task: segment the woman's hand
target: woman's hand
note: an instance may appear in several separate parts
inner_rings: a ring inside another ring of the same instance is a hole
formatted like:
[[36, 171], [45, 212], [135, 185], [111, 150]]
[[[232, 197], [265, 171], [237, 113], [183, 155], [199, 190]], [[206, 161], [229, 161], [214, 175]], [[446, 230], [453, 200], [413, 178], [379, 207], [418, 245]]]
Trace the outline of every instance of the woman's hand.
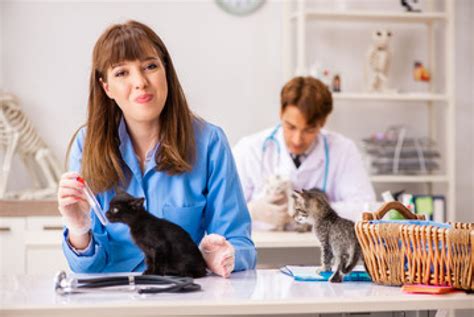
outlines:
[[233, 246], [222, 236], [217, 234], [211, 234], [204, 237], [199, 246], [207, 265], [210, 270], [214, 273], [225, 278], [229, 277], [234, 268], [235, 262], [235, 250]]
[[61, 177], [58, 190], [58, 208], [63, 218], [64, 223], [69, 230], [70, 236], [76, 236], [76, 238], [87, 235], [91, 227], [91, 221], [89, 213], [90, 207], [83, 190], [84, 185], [77, 180], [79, 174], [75, 172], [66, 172]]

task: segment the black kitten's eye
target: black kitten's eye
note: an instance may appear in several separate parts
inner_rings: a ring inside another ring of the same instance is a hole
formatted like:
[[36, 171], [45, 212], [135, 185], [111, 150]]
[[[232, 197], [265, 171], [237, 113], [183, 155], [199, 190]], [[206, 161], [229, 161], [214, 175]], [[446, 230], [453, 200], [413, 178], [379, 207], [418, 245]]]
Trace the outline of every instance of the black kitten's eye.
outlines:
[[120, 211], [119, 210], [117, 207], [113, 207], [111, 210], [112, 213], [116, 213]]

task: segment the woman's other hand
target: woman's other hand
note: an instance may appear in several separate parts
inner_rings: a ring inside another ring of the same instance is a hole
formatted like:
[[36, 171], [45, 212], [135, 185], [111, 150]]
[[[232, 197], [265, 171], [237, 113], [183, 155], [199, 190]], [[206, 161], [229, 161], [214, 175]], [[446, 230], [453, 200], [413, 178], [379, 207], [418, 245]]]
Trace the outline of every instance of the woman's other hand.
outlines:
[[222, 236], [217, 234], [211, 234], [206, 236], [205, 236], [201, 242], [199, 247], [201, 251], [209, 269], [214, 273], [225, 278], [229, 277], [234, 268], [235, 262], [235, 250], [233, 246]]

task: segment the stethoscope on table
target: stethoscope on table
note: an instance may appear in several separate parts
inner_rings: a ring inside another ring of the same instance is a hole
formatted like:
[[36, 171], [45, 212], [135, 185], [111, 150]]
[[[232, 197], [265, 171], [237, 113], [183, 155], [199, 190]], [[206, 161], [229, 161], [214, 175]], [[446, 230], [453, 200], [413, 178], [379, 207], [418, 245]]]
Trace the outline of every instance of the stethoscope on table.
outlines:
[[[280, 164], [281, 154], [281, 146], [276, 138], [276, 134], [281, 126], [279, 123], [272, 131], [269, 136], [266, 137], [262, 145], [261, 173], [263, 176], [264, 162], [264, 157], [270, 144], [273, 144], [274, 147], [276, 147], [277, 159], [277, 166], [281, 165]], [[326, 193], [327, 186], [327, 182], [329, 170], [329, 164], [330, 160], [329, 153], [329, 146], [326, 135], [322, 135], [324, 145], [325, 159], [324, 173], [322, 185], [321, 190]]]
[[[138, 275], [131, 273], [126, 275], [118, 274], [108, 276], [90, 277], [76, 277], [68, 276], [63, 270], [56, 274], [54, 281], [55, 292], [60, 295], [65, 295], [83, 293], [102, 293], [106, 291], [115, 291], [136, 292], [140, 294], [173, 293], [186, 293], [201, 290], [201, 286], [193, 282], [193, 278], [187, 277], [148, 275]], [[121, 289], [116, 287], [122, 286]]]

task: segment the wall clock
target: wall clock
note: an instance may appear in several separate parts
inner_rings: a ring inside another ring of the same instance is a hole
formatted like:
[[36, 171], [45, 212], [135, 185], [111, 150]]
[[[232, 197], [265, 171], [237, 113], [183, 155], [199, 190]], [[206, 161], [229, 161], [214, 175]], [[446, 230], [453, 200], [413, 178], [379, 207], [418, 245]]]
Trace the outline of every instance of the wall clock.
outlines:
[[264, 4], [265, 0], [216, 0], [217, 5], [225, 11], [231, 14], [241, 16], [250, 14], [254, 12], [258, 9]]

